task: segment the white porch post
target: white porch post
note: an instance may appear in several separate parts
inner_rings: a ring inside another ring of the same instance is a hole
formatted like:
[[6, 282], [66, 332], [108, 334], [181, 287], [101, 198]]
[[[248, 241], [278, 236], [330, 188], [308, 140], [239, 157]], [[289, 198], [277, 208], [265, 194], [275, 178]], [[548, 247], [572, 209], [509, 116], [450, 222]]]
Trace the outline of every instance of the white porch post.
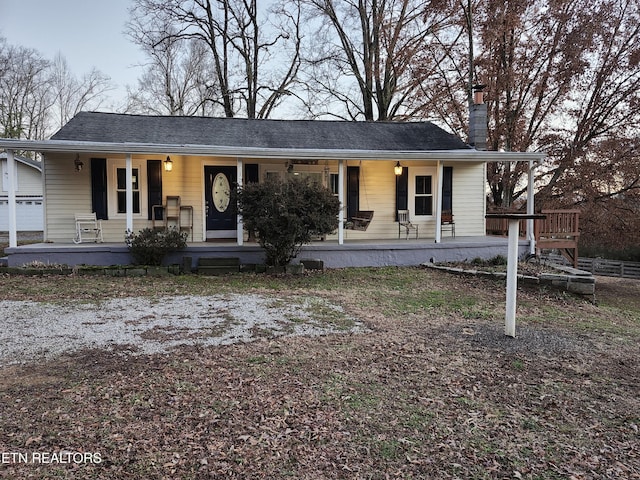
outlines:
[[435, 243], [441, 243], [441, 222], [442, 206], [443, 184], [443, 164], [440, 160], [437, 163], [437, 180], [436, 205], [436, 216]]
[[126, 175], [125, 179], [126, 183], [126, 230], [129, 232], [133, 232], [133, 193], [132, 184], [133, 180], [132, 167], [132, 158], [131, 154], [126, 154], [126, 161], [125, 165], [126, 169]]
[[[238, 212], [237, 219], [237, 243], [239, 246], [243, 246], [244, 235], [243, 222], [243, 218], [241, 212]], [[242, 158], [237, 158], [237, 188], [242, 188], [243, 184], [243, 162]]]
[[[527, 214], [532, 216], [535, 212], [534, 197], [534, 180], [535, 168], [536, 166], [534, 162], [530, 160], [529, 162], [528, 175], [527, 198]], [[527, 237], [529, 241], [529, 253], [534, 256], [536, 249], [535, 240], [534, 223], [534, 219], [527, 219]]]
[[339, 223], [338, 230], [338, 242], [341, 246], [344, 242], [344, 162], [341, 158], [338, 162], [338, 196], [340, 207], [338, 218]]
[[7, 163], [8, 185], [8, 199], [9, 243], [9, 247], [17, 247], [17, 228], [16, 205], [16, 186], [15, 181], [16, 175], [15, 170], [16, 168], [14, 154], [13, 150], [7, 150]]

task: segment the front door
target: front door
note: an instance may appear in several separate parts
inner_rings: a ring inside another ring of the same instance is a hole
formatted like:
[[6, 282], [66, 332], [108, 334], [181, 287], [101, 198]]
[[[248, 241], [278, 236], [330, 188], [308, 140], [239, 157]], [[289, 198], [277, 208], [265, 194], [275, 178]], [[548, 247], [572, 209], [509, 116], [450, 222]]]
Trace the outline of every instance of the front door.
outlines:
[[233, 238], [236, 236], [237, 226], [236, 207], [232, 204], [233, 200], [232, 192], [236, 187], [236, 176], [237, 172], [236, 167], [222, 166], [204, 166], [205, 184], [205, 199], [207, 239], [222, 238]]

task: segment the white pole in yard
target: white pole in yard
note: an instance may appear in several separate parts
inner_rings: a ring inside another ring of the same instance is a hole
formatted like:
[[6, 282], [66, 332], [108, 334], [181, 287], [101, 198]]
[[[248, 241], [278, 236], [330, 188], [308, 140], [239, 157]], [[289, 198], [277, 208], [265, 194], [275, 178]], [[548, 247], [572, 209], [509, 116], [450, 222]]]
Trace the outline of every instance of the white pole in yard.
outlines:
[[518, 251], [519, 231], [519, 219], [510, 219], [508, 222], [508, 247], [507, 270], [506, 303], [505, 326], [505, 335], [515, 337], [515, 324], [516, 306], [517, 284]]
[[507, 269], [506, 301], [505, 324], [505, 335], [515, 337], [515, 327], [517, 284], [518, 251], [519, 235], [519, 226], [520, 220], [527, 220], [544, 219], [545, 215], [533, 214], [525, 214], [508, 213], [504, 214], [487, 214], [486, 218], [500, 218], [508, 220], [508, 246]]

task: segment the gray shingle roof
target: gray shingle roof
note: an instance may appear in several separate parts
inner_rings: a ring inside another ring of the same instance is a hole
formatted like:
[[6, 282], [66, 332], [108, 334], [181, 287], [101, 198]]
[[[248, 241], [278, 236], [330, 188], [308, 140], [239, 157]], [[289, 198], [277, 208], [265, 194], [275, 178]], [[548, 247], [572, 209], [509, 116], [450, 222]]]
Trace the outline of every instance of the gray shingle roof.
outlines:
[[470, 149], [462, 140], [429, 122], [350, 122], [303, 120], [266, 120], [231, 118], [152, 116], [133, 115], [93, 112], [80, 112], [53, 136], [51, 140], [62, 140], [96, 142], [131, 143], [166, 145], [202, 145], [256, 148], [330, 150], [436, 151]]

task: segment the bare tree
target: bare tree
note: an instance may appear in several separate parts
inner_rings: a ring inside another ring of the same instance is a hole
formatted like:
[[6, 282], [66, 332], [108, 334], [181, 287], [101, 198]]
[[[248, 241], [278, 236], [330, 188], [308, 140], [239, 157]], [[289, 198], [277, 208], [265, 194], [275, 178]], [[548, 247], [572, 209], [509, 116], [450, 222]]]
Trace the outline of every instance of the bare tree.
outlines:
[[94, 68], [89, 73], [84, 75], [79, 79], [70, 71], [66, 59], [59, 53], [55, 58], [51, 66], [50, 89], [54, 96], [53, 108], [57, 113], [57, 128], [61, 127], [80, 111], [86, 109], [98, 109], [106, 99], [106, 93], [113, 88], [109, 77], [98, 70]]
[[7, 44], [5, 38], [0, 38], [0, 136], [10, 138], [43, 139], [47, 133], [47, 110], [53, 101], [48, 91], [48, 74], [49, 62], [32, 49]]
[[[208, 58], [206, 46], [196, 40], [165, 37], [161, 40], [145, 35], [147, 43], [142, 46], [150, 60], [138, 84], [138, 88], [134, 91], [129, 90], [127, 111], [148, 114], [171, 115], [206, 115], [215, 113], [216, 97], [210, 81], [212, 69]], [[167, 25], [162, 31], [169, 31], [171, 27]]]
[[192, 40], [207, 46], [212, 72], [205, 86], [215, 93], [215, 101], [227, 117], [243, 114], [250, 118], [264, 118], [270, 116], [283, 99], [290, 94], [289, 89], [296, 77], [300, 63], [299, 56], [300, 35], [299, 26], [299, 9], [280, 10], [271, 16], [267, 10], [259, 8], [257, 0], [136, 0], [128, 32], [136, 43], [156, 49], [174, 40]]
[[[450, 23], [445, 1], [389, 0], [304, 0], [311, 20], [317, 23], [308, 60], [307, 85], [310, 92], [309, 96], [316, 101], [320, 98], [326, 108], [317, 112], [350, 119], [381, 120], [403, 119], [413, 117], [417, 109], [411, 101], [419, 98], [413, 94], [421, 86], [414, 72], [419, 71], [417, 60], [419, 53], [428, 45], [430, 37]], [[309, 111], [318, 110], [315, 106], [309, 106]]]
[[433, 33], [431, 40], [418, 54], [416, 61], [417, 67], [414, 71], [414, 81], [419, 85], [414, 95], [421, 98], [415, 102], [422, 106], [418, 115], [432, 120], [465, 139], [469, 127], [469, 107], [472, 101], [472, 86], [479, 82], [475, 66], [474, 46], [478, 41], [477, 34], [474, 30], [473, 12], [477, 9], [479, 0], [459, 0], [451, 6], [448, 26]]

